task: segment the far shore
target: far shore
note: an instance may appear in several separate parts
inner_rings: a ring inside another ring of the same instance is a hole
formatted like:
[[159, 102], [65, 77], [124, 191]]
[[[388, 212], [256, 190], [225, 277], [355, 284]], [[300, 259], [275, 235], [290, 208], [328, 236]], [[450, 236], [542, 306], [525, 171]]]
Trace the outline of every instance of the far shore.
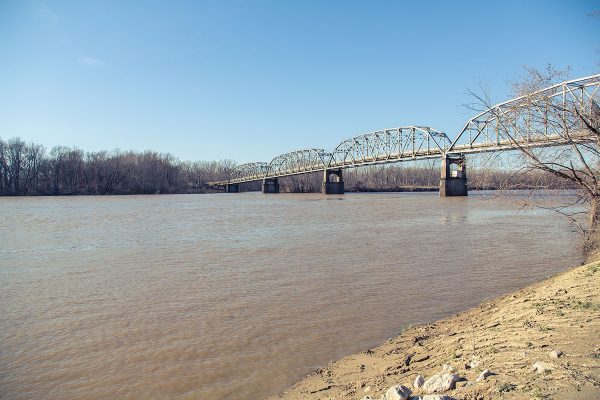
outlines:
[[[407, 328], [398, 336], [381, 345], [327, 364], [294, 385], [282, 394], [269, 398], [270, 400], [331, 399], [380, 399], [391, 386], [402, 385], [412, 390], [411, 399], [454, 399], [458, 400], [493, 399], [600, 399], [600, 261], [566, 270], [547, 279], [504, 296], [485, 302], [474, 308], [428, 325]], [[450, 387], [438, 386], [434, 393], [436, 375], [445, 379], [454, 374]], [[424, 387], [412, 386], [419, 374], [426, 382]], [[487, 376], [476, 381], [485, 370]]]
[[[210, 188], [202, 188], [202, 189], [178, 192], [157, 192], [153, 193], [141, 192], [89, 193], [61, 193], [57, 194], [53, 193], [33, 194], [0, 194], [0, 197], [61, 197], [94, 196], [124, 196], [147, 195], [163, 195], [186, 194], [206, 194], [225, 193], [221, 190]], [[418, 192], [439, 192], [439, 187], [422, 187], [418, 186], [414, 187], [408, 187], [386, 188], [347, 188], [344, 193], [395, 193]], [[554, 192], [565, 190], [578, 190], [571, 188], [546, 188], [542, 189], [535, 187], [525, 187], [497, 188], [499, 187], [476, 187], [468, 188], [469, 192], [488, 191], [515, 191], [530, 190]], [[317, 191], [294, 192], [281, 191], [282, 194], [321, 193]], [[249, 192], [260, 192], [260, 190], [249, 190], [245, 191], [240, 191], [240, 193]]]

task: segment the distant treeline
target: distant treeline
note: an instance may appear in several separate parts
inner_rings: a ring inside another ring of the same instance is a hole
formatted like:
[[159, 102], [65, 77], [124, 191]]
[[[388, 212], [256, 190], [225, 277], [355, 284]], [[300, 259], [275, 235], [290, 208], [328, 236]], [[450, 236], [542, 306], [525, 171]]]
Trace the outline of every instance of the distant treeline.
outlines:
[[54, 147], [48, 152], [42, 145], [24, 142], [17, 137], [4, 142], [0, 137], [0, 195], [61, 195], [84, 194], [143, 194], [166, 193], [190, 193], [201, 192], [204, 184], [209, 181], [226, 179], [235, 165], [234, 161], [183, 162], [170, 154], [149, 151], [141, 152], [102, 151], [98, 152], [84, 152], [78, 148]]
[[[206, 183], [211, 181], [226, 180], [235, 166], [235, 162], [231, 160], [186, 162], [179, 160], [169, 153], [120, 151], [85, 152], [77, 148], [55, 147], [49, 151], [43, 146], [15, 138], [5, 141], [0, 138], [0, 195], [68, 195], [101, 194], [201, 193], [206, 191]], [[436, 189], [439, 184], [439, 162], [430, 162], [426, 165], [406, 163], [357, 168], [343, 171], [347, 191], [374, 191], [413, 190]], [[469, 187], [479, 189], [522, 188], [564, 188], [564, 183], [553, 176], [538, 171], [522, 174], [516, 174], [492, 169], [468, 169]], [[322, 172], [280, 179], [282, 191], [297, 192], [312, 192], [321, 190]], [[247, 190], [260, 190], [260, 184], [256, 182], [244, 185]]]
[[[364, 167], [344, 170], [343, 175], [346, 191], [414, 191], [435, 190], [439, 189], [440, 175], [440, 161], [428, 161], [425, 165], [412, 162]], [[571, 189], [576, 187], [550, 174], [538, 170], [525, 172], [505, 171], [495, 166], [487, 168], [477, 167], [469, 168], [469, 160], [467, 160], [467, 167], [468, 185], [470, 189], [483, 190], [537, 189]], [[308, 174], [288, 177], [280, 179], [280, 185], [283, 191], [296, 192], [311, 192], [320, 191], [323, 177], [321, 173]]]

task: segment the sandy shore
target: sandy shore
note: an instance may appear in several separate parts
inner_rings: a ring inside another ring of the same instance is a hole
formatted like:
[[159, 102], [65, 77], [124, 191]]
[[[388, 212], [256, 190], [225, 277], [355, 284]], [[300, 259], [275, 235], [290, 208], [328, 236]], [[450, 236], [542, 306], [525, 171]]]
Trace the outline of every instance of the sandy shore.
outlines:
[[[430, 393], [422, 387], [416, 388], [412, 385], [419, 373], [426, 380], [441, 372], [445, 364], [461, 379], [454, 388], [435, 393], [457, 399], [600, 399], [600, 262], [571, 269], [513, 293], [484, 303], [472, 309], [429, 325], [408, 328], [399, 336], [379, 346], [328, 364], [294, 385], [287, 391], [270, 399], [361, 399], [367, 396], [378, 400], [390, 386], [403, 385], [410, 388], [415, 399]], [[486, 369], [494, 374], [477, 383], [476, 378]], [[534, 363], [539, 363], [538, 373], [534, 371]], [[554, 352], [563, 353], [557, 358]]]

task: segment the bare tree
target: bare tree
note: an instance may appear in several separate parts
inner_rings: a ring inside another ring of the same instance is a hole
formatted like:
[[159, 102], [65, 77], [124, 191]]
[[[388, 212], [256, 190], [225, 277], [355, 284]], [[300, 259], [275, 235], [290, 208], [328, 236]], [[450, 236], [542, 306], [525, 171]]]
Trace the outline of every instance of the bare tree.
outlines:
[[208, 181], [226, 179], [236, 164], [230, 160], [203, 162], [182, 162], [171, 154], [148, 151], [142, 153], [132, 152], [122, 152], [118, 150], [86, 153], [79, 149], [60, 146], [54, 147], [48, 153], [43, 146], [32, 143], [28, 144], [19, 138], [15, 138], [5, 141], [0, 138], [0, 195], [56, 195], [79, 194], [125, 194], [148, 193], [199, 193], [205, 191], [204, 185]]
[[[584, 229], [586, 250], [592, 254], [600, 250], [600, 110], [598, 103], [597, 75], [587, 80], [580, 80], [572, 85], [562, 81], [566, 80], [569, 70], [558, 70], [550, 66], [542, 71], [532, 68], [527, 68], [525, 77], [510, 85], [516, 100], [496, 106], [491, 104], [489, 94], [484, 90], [468, 92], [476, 101], [468, 106], [473, 109], [489, 109], [485, 114], [487, 126], [493, 125], [497, 138], [509, 141], [517, 148], [523, 162], [520, 173], [528, 173], [532, 171], [541, 171], [571, 183], [580, 190], [577, 198], [571, 205], [582, 204], [587, 206], [587, 223]], [[576, 221], [576, 212], [565, 212], [570, 207], [562, 206], [553, 209]], [[543, 147], [535, 145], [536, 137], [542, 137], [553, 145]], [[588, 84], [597, 89], [587, 92]]]
[[321, 189], [322, 178], [323, 174], [318, 172], [316, 173], [311, 173], [300, 175], [286, 177], [281, 179], [281, 184], [285, 191], [297, 193], [319, 192]]
[[0, 193], [8, 193], [9, 189], [9, 177], [10, 173], [8, 157], [8, 144], [0, 138]]

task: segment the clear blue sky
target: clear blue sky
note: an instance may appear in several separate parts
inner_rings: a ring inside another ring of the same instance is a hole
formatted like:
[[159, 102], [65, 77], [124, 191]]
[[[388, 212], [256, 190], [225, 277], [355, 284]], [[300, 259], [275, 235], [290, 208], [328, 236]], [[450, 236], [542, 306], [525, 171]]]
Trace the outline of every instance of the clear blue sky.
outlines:
[[454, 136], [471, 114], [462, 105], [470, 101], [464, 91], [482, 84], [490, 89], [495, 101], [506, 100], [508, 82], [522, 75], [522, 65], [572, 67], [572, 77], [590, 75], [600, 71], [600, 16], [589, 15], [600, 9], [600, 1], [361, 1], [102, 1], [0, 0], [0, 138], [18, 137], [50, 147], [57, 145], [77, 146], [85, 150], [122, 149], [167, 151], [184, 160], [231, 158], [240, 162], [267, 161], [279, 153], [307, 147], [333, 148], [341, 140], [364, 132], [405, 125], [428, 125]]

